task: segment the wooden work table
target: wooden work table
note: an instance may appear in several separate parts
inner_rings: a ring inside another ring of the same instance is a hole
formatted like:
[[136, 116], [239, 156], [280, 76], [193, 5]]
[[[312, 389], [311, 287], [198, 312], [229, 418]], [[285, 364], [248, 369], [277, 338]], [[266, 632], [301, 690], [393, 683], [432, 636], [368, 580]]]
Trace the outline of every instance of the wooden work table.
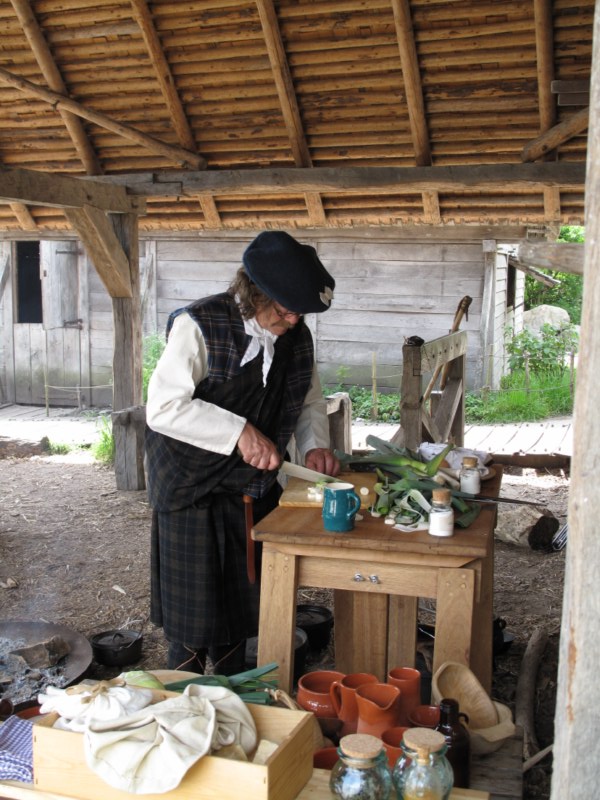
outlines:
[[[279, 663], [279, 687], [288, 693], [292, 687], [296, 601], [298, 585], [334, 589], [335, 623], [335, 665], [340, 672], [372, 672], [384, 681], [389, 668], [415, 664], [418, 597], [436, 598], [436, 623], [433, 671], [447, 660], [469, 665], [488, 693], [491, 689], [492, 665], [493, 575], [494, 536], [496, 505], [483, 505], [478, 517], [467, 530], [456, 527], [452, 538], [433, 538], [426, 531], [403, 533], [363, 510], [363, 518], [350, 533], [331, 533], [324, 530], [319, 508], [277, 508], [253, 527], [253, 538], [263, 543], [261, 595], [257, 664]], [[482, 483], [482, 495], [498, 497], [503, 468], [495, 466], [495, 476]]]

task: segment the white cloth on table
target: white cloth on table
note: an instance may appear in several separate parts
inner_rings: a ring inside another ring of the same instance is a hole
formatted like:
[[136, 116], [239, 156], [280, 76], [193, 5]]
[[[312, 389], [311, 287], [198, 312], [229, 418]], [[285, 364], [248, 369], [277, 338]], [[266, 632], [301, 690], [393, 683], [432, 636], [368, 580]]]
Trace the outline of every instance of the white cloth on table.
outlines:
[[183, 694], [152, 705], [136, 713], [111, 722], [90, 721], [84, 735], [84, 750], [87, 765], [109, 785], [120, 790], [138, 794], [167, 792], [179, 785], [186, 772], [203, 756], [228, 744], [239, 743], [247, 754], [256, 747], [257, 735], [253, 718], [243, 701], [234, 693], [223, 687], [189, 684]]
[[[478, 461], [478, 466], [483, 475], [487, 474], [488, 469], [485, 465], [492, 460], [490, 454], [484, 451], [475, 450], [462, 447], [454, 447], [445, 457], [450, 469], [457, 470], [461, 469], [463, 457], [476, 457]], [[421, 456], [428, 461], [440, 453], [447, 445], [446, 443], [436, 443], [424, 442], [419, 445], [418, 450]]]
[[86, 691], [85, 684], [79, 684], [77, 693], [73, 693], [72, 689], [61, 689], [48, 685], [45, 693], [39, 694], [40, 714], [55, 712], [60, 716], [53, 727], [83, 732], [90, 720], [113, 720], [144, 708], [152, 702], [153, 695], [150, 690], [137, 687], [119, 686], [110, 686], [99, 692], [95, 692], [96, 684], [89, 684], [89, 691]]

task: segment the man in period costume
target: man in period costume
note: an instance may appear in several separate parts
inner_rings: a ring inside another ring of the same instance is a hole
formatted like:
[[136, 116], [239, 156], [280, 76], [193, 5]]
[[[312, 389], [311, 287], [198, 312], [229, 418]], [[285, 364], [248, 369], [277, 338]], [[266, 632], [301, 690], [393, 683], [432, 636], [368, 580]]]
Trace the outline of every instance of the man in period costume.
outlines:
[[[293, 434], [307, 467], [333, 475], [339, 473], [339, 463], [330, 450], [326, 408], [315, 364], [313, 341], [302, 315], [329, 309], [335, 283], [311, 247], [278, 230], [260, 233], [243, 253], [243, 264], [227, 292], [202, 299], [172, 313], [167, 324], [167, 345], [148, 384], [146, 448], [149, 496], [152, 509], [151, 620], [162, 627], [169, 644], [168, 667], [203, 672], [207, 653], [217, 673], [230, 674], [244, 670], [245, 638], [256, 635], [260, 580], [254, 573], [254, 544], [248, 544], [248, 528], [276, 506], [280, 492], [276, 474]], [[257, 568], [261, 564], [257, 545]]]

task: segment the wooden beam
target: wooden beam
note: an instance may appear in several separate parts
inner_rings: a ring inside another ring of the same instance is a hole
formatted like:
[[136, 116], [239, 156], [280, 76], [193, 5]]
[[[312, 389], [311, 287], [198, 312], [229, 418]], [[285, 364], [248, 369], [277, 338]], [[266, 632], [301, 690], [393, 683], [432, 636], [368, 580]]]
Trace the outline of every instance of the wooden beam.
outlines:
[[552, 774], [552, 798], [592, 798], [597, 791], [597, 767], [600, 751], [597, 733], [597, 710], [600, 704], [600, 684], [598, 680], [599, 628], [596, 585], [600, 562], [600, 538], [597, 533], [600, 516], [600, 493], [595, 488], [598, 454], [600, 450], [600, 428], [598, 414], [598, 397], [600, 390], [600, 349], [598, 342], [600, 327], [600, 155], [600, 6], [596, 2], [593, 37], [590, 128], [588, 138], [588, 172], [586, 185], [584, 283], [581, 331], [574, 413], [574, 430], [568, 513], [569, 533], [562, 604]]
[[56, 174], [22, 169], [8, 169], [0, 166], [0, 198], [12, 202], [63, 208], [91, 205], [104, 210], [118, 213], [143, 212], [145, 205], [143, 201], [140, 206], [140, 198], [129, 196], [125, 187], [121, 185], [99, 182], [91, 178], [78, 178]]
[[553, 186], [580, 191], [585, 182], [585, 162], [563, 162], [552, 163], [518, 164], [501, 164], [435, 167], [365, 167], [297, 169], [293, 168], [268, 169], [230, 170], [191, 172], [165, 170], [149, 173], [136, 173], [94, 178], [93, 181], [125, 184], [130, 194], [146, 196], [194, 196], [200, 193], [241, 195], [249, 193], [287, 194], [306, 191], [382, 194], [393, 192], [410, 193], [432, 191], [458, 192], [463, 191], [542, 191], [544, 186]]
[[[410, 7], [408, 0], [392, 0], [392, 4], [401, 63], [412, 140], [415, 153], [415, 162], [417, 166], [430, 166], [432, 162], [430, 142], [419, 67], [419, 60], [415, 40]], [[422, 193], [425, 222], [438, 225], [441, 221], [439, 195], [435, 190]]]
[[576, 113], [568, 119], [558, 124], [524, 146], [521, 152], [521, 160], [524, 162], [529, 162], [537, 160], [557, 147], [587, 129], [589, 117], [589, 108], [585, 108]]
[[544, 285], [550, 288], [560, 285], [561, 281], [553, 278], [541, 272], [535, 268], [522, 263], [516, 258], [509, 256], [508, 259], [508, 264], [514, 268], [519, 270], [525, 273]]
[[22, 228], [29, 231], [37, 231], [38, 227], [28, 208], [25, 204], [17, 202], [11, 202], [10, 205], [11, 209], [17, 218]]
[[[278, 19], [272, 0], [256, 0], [258, 10], [268, 55], [282, 113], [295, 165], [306, 168], [312, 167], [312, 161], [305, 135], [304, 129], [285, 49], [281, 36]], [[309, 193], [305, 198], [311, 224], [322, 225], [327, 221], [321, 198], [317, 193]]]
[[58, 109], [64, 109], [97, 125], [113, 132], [144, 147], [150, 151], [182, 167], [191, 167], [198, 169], [206, 167], [206, 162], [203, 157], [182, 148], [169, 145], [128, 126], [116, 122], [102, 113], [96, 112], [61, 94], [47, 89], [15, 75], [0, 67], [0, 81], [52, 105]]
[[114, 298], [132, 298], [132, 289], [128, 259], [122, 247], [106, 214], [91, 206], [86, 206], [77, 209], [71, 208], [63, 211], [84, 245], [91, 261], [96, 269], [110, 296]]
[[[29, 0], [10, 0], [39, 66], [50, 89], [62, 95], [67, 95], [68, 91], [42, 31], [31, 7]], [[78, 116], [65, 109], [57, 108], [86, 172], [90, 174], [102, 174], [102, 167]]]
[[[163, 49], [150, 12], [146, 0], [130, 0], [133, 13], [140, 27], [153, 69], [175, 130], [180, 145], [188, 151], [198, 153], [195, 138], [176, 88], [169, 64], [164, 55]], [[222, 228], [221, 218], [212, 197], [207, 196], [198, 198], [207, 222], [211, 227]]]
[[572, 243], [520, 243], [517, 248], [517, 257], [520, 262], [534, 267], [575, 274], [583, 275], [584, 255], [584, 244]]

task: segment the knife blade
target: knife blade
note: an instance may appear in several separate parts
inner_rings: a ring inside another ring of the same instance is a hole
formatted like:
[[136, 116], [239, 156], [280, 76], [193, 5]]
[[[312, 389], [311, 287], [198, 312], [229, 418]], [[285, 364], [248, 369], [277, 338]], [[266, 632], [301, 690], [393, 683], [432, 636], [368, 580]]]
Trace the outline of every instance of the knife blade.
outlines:
[[336, 478], [284, 460], [280, 466], [281, 471], [291, 477], [295, 477], [314, 483], [326, 481], [327, 482], [333, 482], [337, 480]]
[[496, 498], [471, 496], [467, 494], [461, 494], [460, 496], [468, 502], [489, 503], [495, 504], [500, 503], [519, 504], [545, 508], [544, 502], [527, 501], [518, 499], [498, 497]]

